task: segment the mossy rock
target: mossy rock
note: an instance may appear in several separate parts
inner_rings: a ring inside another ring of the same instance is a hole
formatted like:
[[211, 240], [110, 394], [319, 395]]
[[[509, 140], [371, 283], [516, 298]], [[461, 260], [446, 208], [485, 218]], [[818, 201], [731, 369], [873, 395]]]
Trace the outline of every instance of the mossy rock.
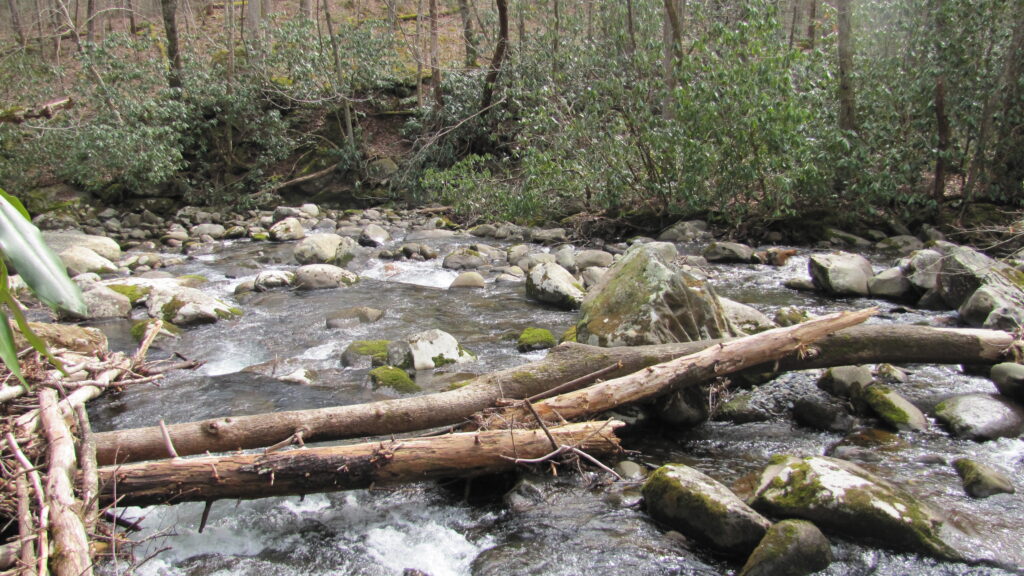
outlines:
[[389, 366], [381, 366], [370, 371], [369, 375], [374, 388], [386, 387], [391, 388], [401, 393], [411, 393], [418, 392], [422, 390], [403, 369]]
[[391, 342], [387, 340], [359, 340], [351, 343], [342, 354], [342, 365], [350, 367], [358, 366], [362, 363], [359, 359], [363, 358], [369, 358], [370, 366], [383, 366], [388, 364], [388, 346]]
[[1015, 488], [1009, 476], [1002, 472], [984, 464], [968, 458], [962, 458], [954, 461], [953, 465], [961, 479], [965, 492], [971, 497], [980, 499], [999, 494], [1015, 494]]
[[577, 342], [577, 327], [574, 325], [569, 328], [563, 332], [560, 338], [559, 342]]
[[106, 287], [127, 297], [133, 306], [147, 298], [151, 291], [151, 288], [142, 285], [128, 284], [111, 284]]
[[556, 344], [555, 338], [549, 330], [540, 328], [529, 327], [523, 330], [523, 332], [519, 335], [517, 343], [517, 348], [519, 352], [525, 352], [548, 349], [554, 347]]
[[204, 276], [196, 274], [188, 274], [177, 277], [177, 279], [181, 285], [196, 288], [209, 282], [208, 278]]
[[901, 396], [885, 386], [874, 384], [865, 388], [861, 393], [861, 397], [871, 409], [877, 415], [887, 424], [901, 431], [923, 431], [928, 429], [928, 420], [919, 409]]
[[[132, 324], [130, 331], [131, 335], [136, 342], [141, 342], [149, 325], [154, 321], [152, 320], [141, 320]], [[164, 321], [161, 333], [167, 333], [171, 335], [176, 336], [181, 333], [181, 329], [175, 325]]]
[[823, 570], [829, 566], [833, 559], [829, 541], [813, 523], [802, 520], [789, 519], [774, 524], [747, 560], [738, 576], [804, 576]]

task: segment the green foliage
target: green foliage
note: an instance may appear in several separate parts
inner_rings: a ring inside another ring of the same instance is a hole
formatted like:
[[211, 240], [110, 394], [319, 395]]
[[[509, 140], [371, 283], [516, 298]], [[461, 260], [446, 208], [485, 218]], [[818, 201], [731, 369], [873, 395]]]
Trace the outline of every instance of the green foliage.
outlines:
[[42, 239], [40, 232], [31, 222], [25, 209], [17, 199], [0, 189], [0, 359], [23, 385], [27, 385], [20, 371], [13, 336], [8, 317], [8, 312], [15, 320], [21, 333], [36, 350], [45, 355], [59, 368], [61, 364], [50, 355], [44, 343], [31, 331], [18, 303], [10, 292], [7, 262], [9, 261], [40, 300], [55, 309], [59, 308], [83, 315], [88, 311], [78, 287], [68, 278], [63, 264]]

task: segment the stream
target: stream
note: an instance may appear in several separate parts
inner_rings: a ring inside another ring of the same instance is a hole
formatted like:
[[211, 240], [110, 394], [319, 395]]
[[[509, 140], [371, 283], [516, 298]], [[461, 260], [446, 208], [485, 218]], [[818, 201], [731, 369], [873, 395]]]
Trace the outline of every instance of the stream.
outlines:
[[[657, 526], [643, 511], [637, 482], [612, 483], [607, 475], [592, 472], [558, 476], [524, 473], [514, 488], [500, 482], [437, 484], [214, 504], [204, 533], [198, 534], [202, 503], [124, 510], [144, 525], [135, 557], [149, 559], [135, 573], [146, 575], [400, 575], [410, 568], [432, 576], [627, 574], [644, 575], [729, 574], [741, 567]], [[355, 339], [394, 339], [434, 327], [450, 333], [479, 360], [416, 375], [424, 394], [443, 390], [459, 379], [542, 359], [546, 352], [518, 353], [514, 340], [525, 327], [549, 328], [556, 336], [574, 324], [577, 315], [527, 300], [522, 284], [488, 283], [484, 290], [445, 290], [458, 273], [441, 268], [441, 259], [393, 262], [371, 258], [348, 266], [362, 278], [353, 286], [331, 290], [261, 292], [234, 301], [233, 287], [264, 269], [293, 269], [292, 245], [240, 240], [208, 244], [183, 264], [166, 269], [174, 275], [197, 274], [209, 279], [202, 289], [244, 309], [242, 318], [185, 330], [179, 338], [159, 341], [150, 353], [153, 360], [176, 353], [205, 363], [195, 371], [177, 371], [155, 384], [144, 384], [106, 395], [89, 406], [94, 429], [101, 431], [229, 416], [359, 403], [395, 397], [388, 389], [372, 390], [365, 369], [342, 368], [340, 354]], [[754, 399], [778, 414], [768, 421], [743, 424], [709, 422], [692, 429], [650, 426], [625, 435], [625, 448], [638, 451], [632, 460], [652, 468], [672, 461], [691, 465], [729, 486], [748, 484], [773, 454], [822, 455], [841, 443], [848, 457], [933, 504], [962, 528], [980, 535], [986, 546], [1024, 567], [1024, 497], [1005, 494], [977, 501], [966, 496], [950, 462], [967, 455], [1005, 468], [1019, 488], [1024, 486], [1024, 440], [1008, 439], [979, 443], [952, 438], [936, 424], [926, 433], [895, 435], [871, 430], [845, 435], [800, 428], [784, 413], [788, 403], [814, 386], [820, 371], [785, 374], [754, 391]], [[756, 307], [770, 317], [778, 307], [795, 306], [816, 314], [878, 305], [883, 312], [870, 322], [948, 325], [956, 321], [954, 312], [921, 311], [871, 299], [836, 300], [782, 288], [785, 279], [807, 276], [807, 251], [802, 250], [784, 266], [712, 265], [712, 283], [719, 294]], [[973, 567], [858, 545], [831, 536], [836, 562], [822, 574], [883, 575], [999, 575], [1016, 573], [995, 567]], [[897, 391], [926, 411], [953, 394], [995, 391], [988, 379], [963, 374], [958, 367], [908, 366], [909, 378]], [[327, 313], [352, 306], [370, 306], [387, 311], [380, 322], [328, 330]], [[105, 331], [113, 349], [134, 350], [129, 320], [93, 323]], [[468, 235], [419, 241], [447, 254], [454, 246], [481, 241]], [[311, 386], [286, 382], [276, 378], [303, 367], [315, 375]], [[126, 562], [104, 565], [105, 574], [124, 574]], [[868, 254], [879, 271], [892, 261]], [[698, 246], [680, 246], [681, 252], [700, 253]]]

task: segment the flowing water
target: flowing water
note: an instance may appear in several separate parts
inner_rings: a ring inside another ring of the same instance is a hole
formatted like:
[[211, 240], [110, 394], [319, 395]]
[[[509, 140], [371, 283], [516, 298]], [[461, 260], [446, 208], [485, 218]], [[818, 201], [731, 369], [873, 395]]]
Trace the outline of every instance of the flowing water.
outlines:
[[[398, 575], [411, 568], [432, 575], [725, 574], [740, 568], [651, 523], [643, 511], [636, 483], [611, 483], [607, 477], [590, 473], [558, 477], [526, 475], [506, 498], [501, 495], [510, 487], [497, 482], [462, 487], [426, 484], [389, 489], [214, 504], [205, 533], [197, 533], [202, 504], [125, 510], [127, 516], [143, 519], [145, 543], [135, 551], [140, 560], [166, 548], [138, 569], [138, 573], [158, 575]], [[196, 371], [174, 373], [157, 385], [140, 385], [98, 400], [89, 408], [97, 431], [224, 416], [358, 403], [394, 397], [393, 393], [368, 387], [366, 370], [341, 367], [340, 354], [353, 340], [398, 338], [434, 327], [451, 333], [480, 360], [416, 376], [425, 394], [447, 388], [454, 380], [541, 359], [544, 353], [519, 354], [514, 339], [526, 327], [542, 327], [559, 334], [575, 322], [576, 315], [527, 301], [522, 285], [490, 283], [484, 290], [444, 290], [457, 273], [440, 268], [440, 259], [424, 262], [383, 262], [373, 259], [354, 265], [363, 280], [348, 288], [310, 292], [278, 291], [253, 294], [239, 301], [246, 314], [241, 319], [186, 330], [180, 338], [159, 343], [151, 357], [176, 353], [206, 363]], [[668, 462], [686, 462], [730, 486], [746, 486], [774, 453], [822, 454], [842, 443], [853, 459], [935, 504], [995, 555], [1024, 567], [1024, 502], [1020, 496], [1002, 495], [979, 501], [966, 497], [949, 462], [970, 455], [1007, 469], [1018, 486], [1024, 486], [1024, 440], [975, 443], [953, 439], [936, 426], [922, 434], [861, 433], [849, 437], [797, 427], [784, 415], [788, 403], [814, 386], [817, 373], [793, 373], [760, 387], [754, 395], [780, 414], [770, 421], [745, 424], [711, 422], [688, 431], [653, 427], [626, 436], [626, 448], [639, 451], [633, 459], [652, 467]], [[884, 311], [874, 322], [949, 324], [952, 313], [920, 312], [866, 299], [833, 300], [781, 288], [785, 279], [808, 274], [805, 253], [781, 268], [752, 265], [713, 266], [712, 281], [719, 293], [771, 313], [781, 306], [797, 306], [816, 313], [878, 305]], [[212, 245], [170, 273], [204, 275], [209, 281], [203, 289], [230, 301], [235, 285], [263, 269], [293, 267], [290, 245], [242, 242]], [[852, 544], [832, 538], [836, 562], [824, 573], [871, 575], [1011, 574], [1005, 569], [954, 564]], [[995, 390], [988, 380], [964, 375], [954, 367], [912, 366], [909, 380], [897, 389], [924, 409], [953, 394]], [[339, 329], [326, 329], [325, 318], [330, 311], [352, 306], [373, 306], [387, 311], [382, 321]], [[116, 347], [133, 348], [126, 321], [100, 324]], [[303, 367], [315, 375], [311, 386], [284, 382], [275, 378]], [[427, 241], [443, 254], [469, 237]], [[109, 564], [108, 574], [125, 570], [125, 564]]]

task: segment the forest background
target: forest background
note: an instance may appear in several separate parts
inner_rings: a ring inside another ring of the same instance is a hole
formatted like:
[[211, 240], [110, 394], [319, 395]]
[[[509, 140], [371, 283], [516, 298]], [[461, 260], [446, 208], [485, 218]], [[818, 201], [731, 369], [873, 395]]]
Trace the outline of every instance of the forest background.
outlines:
[[828, 223], [855, 225], [895, 219], [907, 225], [968, 217], [977, 206], [1020, 207], [1024, 199], [1024, 3], [1013, 0], [621, 0], [247, 0], [3, 0], [0, 4], [0, 186], [23, 198], [34, 213], [65, 207], [68, 189], [92, 202], [168, 211], [184, 203], [249, 208], [303, 200], [342, 206], [442, 203], [464, 222], [499, 219], [531, 224], [559, 222], [591, 234], [657, 228], [683, 217], [702, 217], [742, 238], [775, 228], [806, 229]]

